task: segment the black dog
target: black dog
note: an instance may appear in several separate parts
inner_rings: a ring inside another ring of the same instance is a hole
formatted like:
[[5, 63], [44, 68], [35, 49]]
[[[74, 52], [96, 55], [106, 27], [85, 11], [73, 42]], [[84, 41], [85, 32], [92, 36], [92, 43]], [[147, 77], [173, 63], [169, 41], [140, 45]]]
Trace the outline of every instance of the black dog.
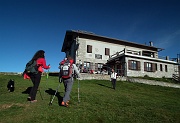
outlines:
[[9, 92], [13, 92], [15, 88], [14, 85], [14, 80], [10, 79], [7, 85], [7, 87]]

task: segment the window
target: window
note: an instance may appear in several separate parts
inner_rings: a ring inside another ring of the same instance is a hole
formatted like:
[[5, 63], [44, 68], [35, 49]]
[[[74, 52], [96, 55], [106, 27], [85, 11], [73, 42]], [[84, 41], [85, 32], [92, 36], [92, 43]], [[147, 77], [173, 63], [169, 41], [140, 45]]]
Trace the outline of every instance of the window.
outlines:
[[168, 72], [168, 69], [166, 64], [165, 67], [165, 72]]
[[160, 71], [163, 71], [162, 64], [160, 64]]
[[87, 53], [92, 53], [92, 45], [87, 45]]
[[109, 48], [105, 48], [105, 55], [110, 55], [110, 49]]
[[152, 64], [151, 63], [147, 63], [146, 65], [147, 71], [151, 71], [152, 69]]
[[98, 63], [98, 70], [101, 71], [103, 64]]
[[155, 71], [157, 71], [157, 64], [155, 64]]
[[102, 59], [102, 55], [98, 54], [95, 54], [95, 58], [98, 59]]
[[88, 62], [84, 61], [84, 68], [83, 72], [87, 73], [90, 67], [90, 62]]
[[99, 63], [95, 63], [95, 71], [99, 71], [99, 73], [102, 69], [103, 64]]
[[128, 63], [129, 69], [132, 70], [140, 70], [140, 62], [138, 61], [133, 60], [129, 60]]
[[149, 51], [142, 51], [142, 56], [154, 57], [154, 53]]
[[157, 69], [157, 64], [156, 63], [144, 62], [144, 71], [153, 72], [155, 72]]
[[135, 61], [131, 61], [131, 65], [132, 67], [130, 68], [136, 70], [137, 68], [137, 62]]

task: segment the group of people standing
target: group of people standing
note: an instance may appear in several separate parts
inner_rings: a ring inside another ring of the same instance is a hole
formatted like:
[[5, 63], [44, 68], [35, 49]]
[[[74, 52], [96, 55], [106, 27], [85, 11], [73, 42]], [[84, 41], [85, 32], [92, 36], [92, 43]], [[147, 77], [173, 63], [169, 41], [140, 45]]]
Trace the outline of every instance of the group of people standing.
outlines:
[[[37, 74], [29, 73], [24, 73], [24, 79], [31, 79], [33, 86], [29, 94], [28, 101], [30, 101], [32, 103], [37, 102], [36, 97], [37, 91], [41, 80], [41, 76], [43, 71], [43, 69], [50, 69], [51, 66], [46, 64], [45, 53], [45, 51], [43, 50], [38, 50], [34, 55], [31, 60], [35, 60], [37, 64], [38, 68], [38, 72]], [[73, 81], [73, 76], [69, 78], [66, 78], [62, 80], [65, 88], [65, 93], [63, 99], [63, 101], [61, 103], [62, 106], [66, 106], [67, 108], [70, 98], [70, 93], [73, 85], [74, 79]], [[74, 63], [73, 59], [69, 56], [64, 60], [69, 60], [72, 64], [72, 69], [73, 67], [74, 74], [76, 74], [78, 78], [80, 78], [80, 74], [78, 70], [78, 69]], [[110, 77], [112, 84], [112, 88], [115, 89], [116, 85], [117, 73], [112, 69]], [[63, 61], [59, 63], [62, 64], [60, 63], [65, 62]]]

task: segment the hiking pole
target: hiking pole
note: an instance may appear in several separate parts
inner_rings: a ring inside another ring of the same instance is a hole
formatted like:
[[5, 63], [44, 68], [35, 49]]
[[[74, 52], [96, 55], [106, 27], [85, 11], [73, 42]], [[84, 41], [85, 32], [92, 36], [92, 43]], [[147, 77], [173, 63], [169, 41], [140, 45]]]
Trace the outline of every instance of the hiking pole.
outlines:
[[40, 89], [38, 89], [39, 92], [42, 100], [43, 100], [43, 99]]
[[57, 93], [59, 88], [60, 88], [61, 80], [60, 78], [60, 83], [59, 84], [53, 97], [49, 104], [49, 106], [53, 104], [52, 103]]
[[[46, 90], [48, 80], [49, 74], [49, 68], [48, 71], [46, 74], [46, 81], [45, 88]], [[44, 96], [45, 94], [45, 89], [44, 91]]]
[[80, 103], [79, 94], [79, 87], [80, 89], [79, 78], [78, 81], [78, 103]]

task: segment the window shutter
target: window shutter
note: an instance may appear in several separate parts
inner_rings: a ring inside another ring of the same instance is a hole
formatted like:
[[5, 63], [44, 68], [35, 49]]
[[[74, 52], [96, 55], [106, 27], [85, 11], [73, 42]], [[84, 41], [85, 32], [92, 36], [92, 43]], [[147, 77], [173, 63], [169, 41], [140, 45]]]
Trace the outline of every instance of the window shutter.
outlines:
[[165, 72], [168, 72], [168, 69], [166, 64], [165, 67]]
[[160, 64], [160, 71], [164, 71], [162, 69], [162, 64]]
[[90, 44], [90, 53], [92, 53], [92, 46]]
[[147, 62], [144, 62], [144, 71], [147, 71]]
[[157, 63], [155, 63], [155, 71], [157, 71]]
[[139, 72], [141, 68], [140, 64], [140, 61], [137, 61], [137, 69]]
[[92, 46], [91, 45], [87, 45], [87, 53], [92, 53]]
[[155, 63], [152, 63], [152, 72], [155, 72]]
[[128, 61], [128, 67], [130, 71], [132, 68], [131, 64], [131, 60]]
[[90, 68], [92, 71], [93, 67], [93, 62], [90, 62]]
[[105, 55], [110, 55], [110, 49], [109, 48], [105, 48]]
[[98, 71], [98, 63], [95, 63], [95, 71]]
[[89, 53], [89, 45], [87, 45], [87, 53]]

